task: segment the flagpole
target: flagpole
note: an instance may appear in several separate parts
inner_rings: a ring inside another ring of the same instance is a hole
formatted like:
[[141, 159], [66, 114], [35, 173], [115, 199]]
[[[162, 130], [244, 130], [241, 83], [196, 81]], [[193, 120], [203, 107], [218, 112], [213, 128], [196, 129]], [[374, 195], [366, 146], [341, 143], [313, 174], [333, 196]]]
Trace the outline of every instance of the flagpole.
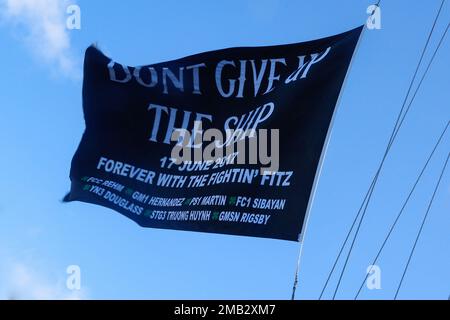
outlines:
[[310, 214], [314, 200], [316, 192], [318, 182], [320, 178], [324, 160], [326, 156], [333, 126], [334, 122], [335, 116], [340, 105], [340, 101], [345, 87], [347, 82], [348, 76], [352, 67], [354, 60], [354, 58], [358, 50], [364, 33], [366, 29], [366, 24], [363, 28], [359, 37], [348, 68], [336, 103], [336, 106], [333, 112], [329, 127], [322, 150], [315, 176], [313, 182], [312, 191], [309, 198], [305, 216], [305, 220], [301, 231], [299, 236], [299, 240], [300, 244], [294, 280], [292, 291], [291, 300], [295, 300], [296, 288], [297, 290], [300, 269], [301, 263], [301, 259], [303, 255], [304, 240], [307, 229]]

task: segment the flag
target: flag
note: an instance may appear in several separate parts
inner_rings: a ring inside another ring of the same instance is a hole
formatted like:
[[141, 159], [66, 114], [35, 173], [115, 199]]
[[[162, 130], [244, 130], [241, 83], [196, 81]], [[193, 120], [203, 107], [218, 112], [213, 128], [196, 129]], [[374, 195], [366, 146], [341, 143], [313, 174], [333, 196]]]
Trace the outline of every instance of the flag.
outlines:
[[229, 48], [197, 54], [171, 61], [133, 67], [122, 64], [106, 56], [93, 45], [85, 52], [83, 90], [82, 94], [85, 130], [72, 161], [70, 173], [71, 188], [64, 201], [79, 201], [96, 204], [112, 209], [131, 219], [141, 226], [147, 227], [250, 236], [299, 241], [320, 159], [334, 113], [339, 94], [363, 26], [344, 33], [317, 40], [285, 45]]

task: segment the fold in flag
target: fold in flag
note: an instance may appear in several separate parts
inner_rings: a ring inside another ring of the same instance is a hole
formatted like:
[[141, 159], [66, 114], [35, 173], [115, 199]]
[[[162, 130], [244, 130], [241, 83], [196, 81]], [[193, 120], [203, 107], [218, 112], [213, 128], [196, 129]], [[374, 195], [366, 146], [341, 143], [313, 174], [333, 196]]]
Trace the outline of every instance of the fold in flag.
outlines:
[[83, 94], [83, 108], [86, 128], [73, 158], [70, 171], [71, 189], [63, 201], [80, 201], [96, 204], [113, 209], [144, 227], [172, 229], [271, 238], [300, 241], [316, 173], [342, 86], [363, 26], [344, 33], [317, 40], [294, 44], [259, 47], [238, 47], [202, 53], [171, 61], [136, 67], [121, 64], [106, 56], [93, 45], [85, 52]]

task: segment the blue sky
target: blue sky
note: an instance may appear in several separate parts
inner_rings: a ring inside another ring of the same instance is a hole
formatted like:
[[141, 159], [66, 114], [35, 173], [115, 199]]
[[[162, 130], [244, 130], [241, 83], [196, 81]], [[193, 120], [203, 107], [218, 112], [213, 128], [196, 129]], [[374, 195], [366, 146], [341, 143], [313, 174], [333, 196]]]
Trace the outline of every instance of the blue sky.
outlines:
[[[64, 204], [60, 201], [68, 190], [70, 162], [84, 128], [81, 104], [81, 64], [85, 48], [94, 42], [117, 61], [130, 65], [150, 64], [204, 51], [233, 46], [269, 45], [304, 41], [340, 33], [364, 23], [367, 18], [366, 9], [371, 1], [310, 1], [256, 0], [219, 2], [213, 1], [111, 1], [1, 0], [0, 55], [1, 60], [0, 93], [0, 297], [46, 298], [222, 299], [289, 299], [300, 244], [285, 241], [143, 228], [109, 209], [77, 202]], [[378, 164], [440, 1], [402, 1], [382, 1], [382, 29], [366, 32], [354, 61], [339, 107], [310, 218], [304, 248], [297, 299], [317, 299], [328, 272]], [[416, 99], [386, 163], [337, 298], [353, 298], [368, 266], [440, 133], [450, 117], [449, 41], [447, 37]], [[450, 196], [450, 175], [446, 172], [398, 298], [427, 299], [447, 299], [450, 294]], [[379, 262], [382, 274], [380, 290], [363, 290], [362, 299], [389, 299], [393, 297], [411, 246], [450, 145], [450, 134], [446, 134]], [[66, 6], [75, 3], [81, 7], [81, 30], [65, 30]], [[73, 292], [65, 287], [67, 265], [80, 265], [82, 290]], [[432, 44], [436, 44], [449, 19], [450, 7], [444, 7]]]

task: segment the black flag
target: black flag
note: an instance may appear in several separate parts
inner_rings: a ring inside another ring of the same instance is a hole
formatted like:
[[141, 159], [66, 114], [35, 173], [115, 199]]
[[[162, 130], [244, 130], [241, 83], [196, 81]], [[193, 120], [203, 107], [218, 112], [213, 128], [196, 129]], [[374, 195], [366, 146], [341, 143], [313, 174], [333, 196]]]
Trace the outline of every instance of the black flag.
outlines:
[[317, 168], [341, 88], [363, 26], [341, 34], [308, 42], [276, 46], [231, 48], [198, 54], [172, 61], [137, 67], [129, 67], [114, 61], [92, 46], [86, 50], [84, 66], [83, 107], [86, 128], [72, 161], [70, 174], [71, 189], [63, 201], [82, 201], [101, 205], [115, 210], [145, 227], [151, 227], [272, 238], [299, 241]]

